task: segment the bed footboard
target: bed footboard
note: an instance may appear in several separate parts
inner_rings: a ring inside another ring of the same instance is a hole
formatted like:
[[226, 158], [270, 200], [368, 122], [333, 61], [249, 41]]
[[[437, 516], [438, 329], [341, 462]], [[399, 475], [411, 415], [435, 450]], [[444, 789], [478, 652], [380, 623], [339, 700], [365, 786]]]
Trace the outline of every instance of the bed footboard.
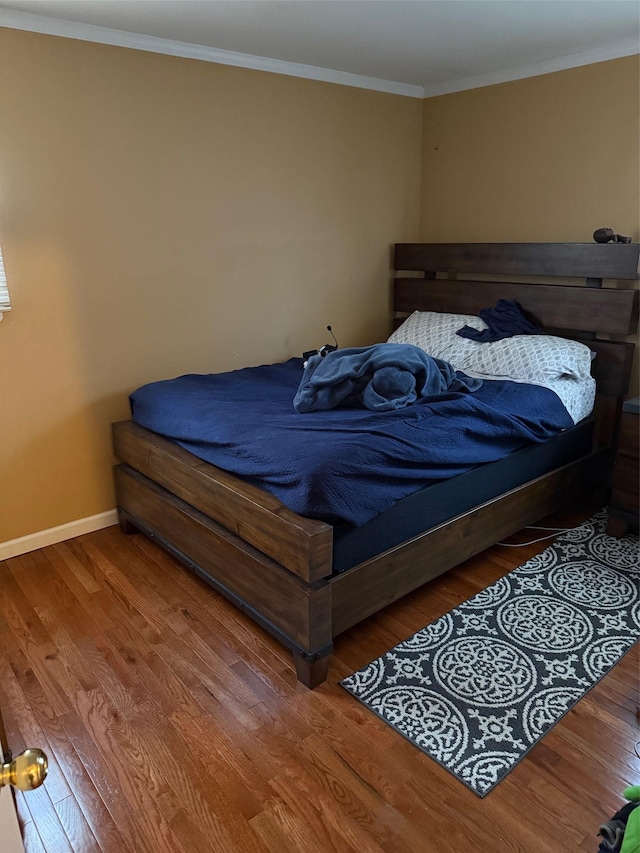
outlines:
[[247, 614], [293, 652], [298, 679], [309, 687], [314, 687], [326, 679], [332, 646], [331, 617], [331, 589], [325, 581], [306, 582], [209, 517], [126, 464], [115, 467], [115, 479], [120, 525], [124, 532], [130, 533], [138, 530], [150, 537]]
[[291, 511], [272, 495], [237, 478], [225, 471], [198, 459], [172, 442], [129, 421], [114, 423], [112, 429], [114, 451], [117, 458], [218, 523], [233, 534], [305, 581], [312, 582], [331, 575], [332, 568], [333, 531], [330, 526], [320, 521], [304, 518]]

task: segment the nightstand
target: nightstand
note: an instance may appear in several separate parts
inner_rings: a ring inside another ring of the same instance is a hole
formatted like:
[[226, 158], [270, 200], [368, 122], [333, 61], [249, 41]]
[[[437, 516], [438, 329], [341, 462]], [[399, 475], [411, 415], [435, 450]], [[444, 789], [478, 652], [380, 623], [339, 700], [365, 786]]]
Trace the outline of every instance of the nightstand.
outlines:
[[614, 536], [623, 536], [629, 526], [638, 529], [640, 499], [639, 494], [639, 448], [640, 398], [636, 397], [624, 403], [621, 418], [619, 438], [614, 473], [612, 497], [608, 508], [609, 516], [607, 534]]

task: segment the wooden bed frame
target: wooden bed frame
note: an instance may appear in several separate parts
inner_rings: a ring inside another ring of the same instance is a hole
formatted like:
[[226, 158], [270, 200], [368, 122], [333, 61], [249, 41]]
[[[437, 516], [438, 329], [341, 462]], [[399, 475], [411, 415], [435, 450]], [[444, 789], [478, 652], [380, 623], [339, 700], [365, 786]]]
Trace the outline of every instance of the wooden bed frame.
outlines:
[[[297, 515], [271, 495], [199, 459], [165, 439], [128, 421], [113, 424], [114, 451], [121, 463], [114, 468], [120, 527], [126, 533], [142, 531], [184, 563], [292, 650], [298, 679], [312, 689], [326, 680], [334, 637], [397, 599], [512, 533], [563, 507], [583, 503], [587, 496], [606, 504], [621, 405], [628, 388], [634, 344], [602, 339], [596, 336], [629, 336], [637, 329], [638, 291], [602, 286], [604, 279], [638, 279], [639, 244], [398, 244], [395, 248], [395, 269], [414, 272], [414, 277], [394, 280], [394, 309], [396, 318], [417, 309], [474, 314], [503, 298], [517, 300], [530, 318], [550, 332], [583, 340], [597, 353], [593, 371], [597, 384], [595, 437], [591, 453], [472, 509], [340, 574], [332, 575], [332, 529], [329, 524]], [[582, 282], [549, 283], [549, 278], [580, 278]], [[471, 272], [482, 280], [458, 280]]]

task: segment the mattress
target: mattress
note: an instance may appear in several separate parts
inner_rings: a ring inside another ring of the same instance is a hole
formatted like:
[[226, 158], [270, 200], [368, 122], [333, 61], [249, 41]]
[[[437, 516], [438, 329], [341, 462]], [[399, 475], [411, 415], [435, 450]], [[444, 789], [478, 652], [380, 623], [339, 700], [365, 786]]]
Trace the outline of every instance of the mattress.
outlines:
[[413, 493], [458, 476], [478, 466], [499, 460], [524, 447], [540, 444], [572, 427], [573, 421], [557, 394], [547, 388], [502, 380], [486, 381], [473, 393], [447, 391], [401, 409], [377, 413], [355, 406], [302, 414], [295, 411], [293, 401], [303, 373], [301, 358], [279, 364], [258, 366], [221, 374], [192, 374], [143, 386], [130, 395], [133, 421], [177, 443], [191, 453], [270, 492], [297, 514], [358, 528]]

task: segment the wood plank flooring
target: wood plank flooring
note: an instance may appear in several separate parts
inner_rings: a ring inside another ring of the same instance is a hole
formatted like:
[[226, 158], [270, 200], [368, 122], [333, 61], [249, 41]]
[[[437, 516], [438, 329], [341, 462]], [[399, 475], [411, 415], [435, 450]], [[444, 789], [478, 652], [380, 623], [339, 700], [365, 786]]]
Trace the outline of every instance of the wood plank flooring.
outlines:
[[[515, 548], [494, 547], [338, 637], [328, 682], [313, 692], [296, 683], [290, 654], [239, 611], [141, 535], [126, 537], [115, 526], [0, 563], [0, 703], [13, 752], [37, 745], [49, 754], [50, 772], [44, 787], [16, 798], [27, 851], [102, 853], [350, 852], [489, 853], [596, 853], [598, 826], [623, 806], [622, 790], [640, 780], [640, 762], [637, 756], [640, 657], [637, 645], [483, 801], [339, 688], [338, 681], [543, 549], [546, 543]], [[565, 515], [552, 520], [563, 525], [579, 519]]]

